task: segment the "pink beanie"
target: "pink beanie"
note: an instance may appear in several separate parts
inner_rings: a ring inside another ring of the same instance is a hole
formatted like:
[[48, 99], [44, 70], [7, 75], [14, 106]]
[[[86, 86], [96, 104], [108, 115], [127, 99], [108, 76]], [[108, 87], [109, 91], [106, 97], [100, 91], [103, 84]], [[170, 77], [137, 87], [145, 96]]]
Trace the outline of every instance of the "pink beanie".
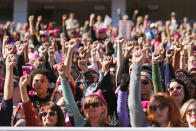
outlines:
[[32, 52], [34, 53], [29, 52], [28, 55], [30, 61], [37, 58], [38, 56], [39, 58], [39, 55], [37, 51]]
[[56, 71], [58, 67], [58, 66], [63, 65], [63, 62], [59, 63], [58, 63], [54, 65], [53, 66], [54, 71]]
[[43, 35], [48, 36], [49, 34], [50, 33], [46, 30], [40, 30], [40, 35]]
[[108, 106], [106, 100], [105, 101], [104, 97], [102, 93], [102, 91], [100, 88], [97, 92], [88, 94], [84, 99], [83, 102], [83, 107], [82, 105], [83, 111], [85, 111], [84, 104], [85, 99], [90, 96], [97, 96], [100, 100], [101, 98], [101, 102], [102, 101], [104, 105], [106, 105], [107, 108]]
[[101, 27], [97, 29], [97, 32], [98, 36], [100, 31], [106, 32], [107, 30], [107, 28], [106, 28]]
[[182, 36], [178, 33], [177, 33], [172, 36], [175, 38], [180, 37]]
[[146, 110], [148, 106], [150, 102], [151, 101], [142, 101], [141, 103], [143, 108], [146, 108]]
[[160, 43], [161, 42], [157, 41], [154, 43], [154, 47], [156, 48], [159, 47]]

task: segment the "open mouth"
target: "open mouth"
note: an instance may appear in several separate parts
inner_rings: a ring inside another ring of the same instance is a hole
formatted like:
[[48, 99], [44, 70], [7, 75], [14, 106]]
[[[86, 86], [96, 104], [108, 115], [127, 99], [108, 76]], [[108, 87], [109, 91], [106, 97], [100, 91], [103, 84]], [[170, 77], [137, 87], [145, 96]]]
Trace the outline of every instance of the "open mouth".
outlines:
[[174, 93], [173, 96], [176, 97], [180, 95], [179, 93]]

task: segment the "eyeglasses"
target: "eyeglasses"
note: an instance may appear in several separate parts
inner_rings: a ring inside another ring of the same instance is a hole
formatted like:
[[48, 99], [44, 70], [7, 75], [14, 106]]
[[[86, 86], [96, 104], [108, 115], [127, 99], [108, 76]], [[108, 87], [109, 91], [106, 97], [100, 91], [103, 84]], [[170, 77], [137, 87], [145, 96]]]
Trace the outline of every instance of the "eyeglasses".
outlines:
[[191, 109], [187, 110], [186, 114], [190, 116], [191, 116], [191, 115], [194, 111], [196, 114], [196, 108]]
[[177, 85], [179, 86], [168, 88], [169, 93], [170, 92], [173, 92], [175, 87], [176, 90], [179, 90], [183, 88], [183, 86]]
[[51, 116], [55, 116], [57, 112], [56, 111], [52, 111], [50, 112], [41, 112], [41, 116], [44, 117], [48, 116], [46, 115], [49, 114]]
[[149, 83], [149, 81], [147, 80], [143, 80], [140, 82], [144, 85], [150, 84]]
[[90, 108], [91, 104], [93, 106], [91, 107], [95, 107], [93, 108], [98, 107], [103, 104], [100, 102], [95, 102], [93, 103], [88, 103], [84, 105], [85, 110], [86, 109]]
[[159, 108], [161, 110], [162, 110], [168, 105], [166, 103], [162, 103], [158, 105], [153, 105], [149, 107], [152, 112], [157, 112], [155, 111]]

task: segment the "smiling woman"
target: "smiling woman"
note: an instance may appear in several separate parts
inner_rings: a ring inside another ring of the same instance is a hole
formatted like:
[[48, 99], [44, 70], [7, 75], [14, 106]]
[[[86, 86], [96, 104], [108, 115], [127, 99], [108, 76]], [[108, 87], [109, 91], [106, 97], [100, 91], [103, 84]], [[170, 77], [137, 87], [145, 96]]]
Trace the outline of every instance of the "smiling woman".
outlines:
[[179, 108], [184, 104], [182, 103], [185, 103], [189, 98], [190, 97], [189, 92], [187, 87], [184, 83], [184, 82], [179, 79], [175, 78], [177, 79], [172, 79], [168, 85], [167, 84], [169, 95], [173, 97], [173, 98], [177, 104]]

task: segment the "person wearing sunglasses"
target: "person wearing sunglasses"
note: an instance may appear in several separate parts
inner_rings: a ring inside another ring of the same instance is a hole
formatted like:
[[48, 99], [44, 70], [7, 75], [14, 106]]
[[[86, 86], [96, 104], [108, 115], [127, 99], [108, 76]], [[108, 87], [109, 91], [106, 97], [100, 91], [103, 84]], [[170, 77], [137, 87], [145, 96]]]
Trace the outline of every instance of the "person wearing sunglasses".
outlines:
[[91, 126], [97, 127], [102, 126], [102, 127], [107, 126], [111, 126], [108, 124], [107, 123], [108, 105], [105, 99], [104, 98], [101, 90], [96, 91], [98, 92], [88, 94], [83, 100], [82, 108], [84, 113], [84, 118], [81, 114], [74, 99], [72, 92], [71, 94], [71, 89], [66, 79], [67, 76], [66, 71], [66, 66], [62, 65], [58, 67], [58, 70], [62, 86], [63, 95], [65, 100], [66, 105], [68, 112], [73, 114], [74, 121], [74, 125], [77, 127], [82, 127], [86, 126], [90, 127]]
[[192, 128], [196, 127], [196, 101], [195, 99], [191, 99], [189, 100], [183, 104], [183, 105], [180, 110], [181, 114], [181, 116], [184, 122], [187, 126]]
[[182, 126], [181, 123], [181, 119], [179, 110], [172, 97], [165, 93], [157, 93], [152, 96], [151, 97], [149, 106], [147, 110], [147, 117], [145, 114], [142, 107], [141, 100], [141, 67], [144, 57], [142, 49], [138, 46], [134, 47], [134, 52], [132, 58], [133, 63], [132, 67], [132, 71], [130, 77], [128, 103], [130, 118], [131, 123], [132, 127], [143, 127], [150, 126], [171, 127], [175, 127]]
[[142, 100], [149, 100], [153, 93], [153, 89], [152, 76], [150, 72], [144, 70], [142, 71], [141, 72], [141, 94]]
[[167, 93], [160, 92], [155, 94], [151, 97], [149, 105], [147, 109], [147, 113], [148, 119], [152, 124], [153, 126], [168, 127], [179, 127], [184, 126], [181, 119], [180, 114], [180, 112], [175, 102], [172, 97], [167, 94]]
[[21, 97], [23, 105], [25, 117], [26, 122], [26, 126], [65, 126], [65, 121], [63, 113], [60, 107], [58, 106], [53, 102], [48, 102], [42, 103], [41, 107], [39, 109], [38, 116], [36, 109], [33, 109], [33, 106], [28, 95], [26, 86], [30, 81], [30, 77], [27, 73], [27, 75], [21, 77], [20, 80], [19, 84], [21, 95]]
[[176, 102], [179, 108], [184, 104], [182, 103], [184, 103], [188, 100], [189, 100], [190, 97], [188, 88], [187, 87], [184, 83], [184, 82], [177, 78], [175, 78], [171, 80], [170, 81], [167, 86], [168, 91], [169, 95], [173, 97], [173, 98]]

